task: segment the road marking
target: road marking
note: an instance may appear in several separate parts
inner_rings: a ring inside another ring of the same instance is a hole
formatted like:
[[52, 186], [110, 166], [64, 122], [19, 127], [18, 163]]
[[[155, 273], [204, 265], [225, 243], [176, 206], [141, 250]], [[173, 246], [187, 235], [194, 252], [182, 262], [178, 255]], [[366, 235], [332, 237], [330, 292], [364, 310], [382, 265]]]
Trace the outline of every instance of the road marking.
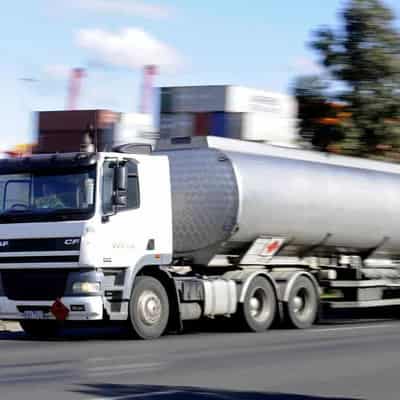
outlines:
[[327, 328], [323, 328], [313, 329], [309, 331], [311, 332], [320, 332], [339, 331], [352, 330], [359, 329], [380, 328], [400, 327], [400, 325], [398, 324], [377, 324], [379, 323], [372, 325], [349, 326], [343, 327]]
[[18, 382], [23, 382], [42, 381], [47, 381], [56, 380], [60, 378], [72, 378], [77, 375], [75, 371], [65, 371], [67, 372], [53, 373], [35, 373], [27, 375], [23, 373], [14, 376], [10, 375], [0, 379], [0, 383], [6, 383], [4, 384], [10, 383], [10, 384]]
[[133, 364], [126, 364], [112, 365], [97, 367], [89, 368], [86, 373], [91, 376], [111, 376], [125, 374], [138, 373], [152, 370], [156, 370], [162, 367], [166, 363], [137, 363]]
[[134, 369], [149, 368], [160, 367], [164, 364], [162, 363], [132, 363], [128, 364], [124, 364], [110, 365], [112, 364], [105, 366], [93, 367], [89, 368], [89, 371], [102, 371], [120, 369]]

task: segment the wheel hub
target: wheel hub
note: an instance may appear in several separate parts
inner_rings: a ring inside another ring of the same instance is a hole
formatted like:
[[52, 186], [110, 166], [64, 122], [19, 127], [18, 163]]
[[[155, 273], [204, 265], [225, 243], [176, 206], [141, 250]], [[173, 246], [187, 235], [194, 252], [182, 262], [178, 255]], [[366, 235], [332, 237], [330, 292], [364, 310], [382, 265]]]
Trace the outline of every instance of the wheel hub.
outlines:
[[158, 295], [153, 291], [149, 290], [145, 290], [139, 297], [138, 302], [138, 309], [140, 318], [145, 324], [149, 325], [153, 325], [159, 321], [161, 317], [162, 309], [161, 301]]
[[262, 322], [266, 320], [271, 312], [269, 300], [267, 294], [263, 288], [257, 288], [254, 292], [249, 300], [249, 312], [252, 318], [257, 321]]
[[250, 308], [250, 312], [253, 317], [257, 315], [259, 313], [261, 306], [261, 302], [256, 297], [252, 297], [250, 300], [249, 304]]
[[302, 297], [298, 296], [295, 296], [293, 300], [293, 311], [296, 313], [300, 312], [304, 307], [304, 299]]

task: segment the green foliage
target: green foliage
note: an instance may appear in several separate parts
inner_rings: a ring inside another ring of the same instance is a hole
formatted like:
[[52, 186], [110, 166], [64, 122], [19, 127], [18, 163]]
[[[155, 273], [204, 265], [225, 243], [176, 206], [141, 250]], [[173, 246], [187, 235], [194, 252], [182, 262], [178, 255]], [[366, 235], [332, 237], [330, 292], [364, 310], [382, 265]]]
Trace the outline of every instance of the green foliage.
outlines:
[[400, 141], [400, 35], [394, 26], [395, 19], [392, 11], [379, 0], [350, 0], [341, 15], [342, 19], [342, 27], [336, 31], [329, 28], [323, 28], [317, 31], [312, 46], [321, 56], [321, 63], [333, 83], [340, 88], [337, 99], [345, 103], [350, 116], [340, 123], [345, 135], [341, 145], [347, 153], [362, 155], [378, 155], [381, 148], [399, 149]]
[[342, 129], [338, 126], [325, 124], [321, 122], [324, 119], [336, 117], [331, 105], [327, 91], [327, 83], [317, 76], [302, 76], [297, 79], [293, 87], [294, 94], [298, 103], [299, 131], [300, 136], [306, 141], [311, 143], [315, 147], [323, 151], [327, 150], [330, 145], [343, 138]]

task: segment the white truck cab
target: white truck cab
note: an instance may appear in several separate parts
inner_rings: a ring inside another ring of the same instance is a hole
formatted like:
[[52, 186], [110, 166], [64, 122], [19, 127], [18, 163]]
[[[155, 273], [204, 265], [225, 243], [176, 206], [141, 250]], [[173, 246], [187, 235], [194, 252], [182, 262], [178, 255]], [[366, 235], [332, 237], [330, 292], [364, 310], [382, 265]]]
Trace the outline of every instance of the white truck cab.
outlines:
[[70, 153], [47, 155], [38, 155], [26, 158], [0, 161], [0, 200], [2, 204], [0, 215], [0, 319], [19, 320], [25, 329], [36, 333], [41, 321], [68, 320], [123, 320], [128, 318], [128, 305], [135, 273], [145, 265], [170, 264], [172, 257], [172, 225], [169, 168], [167, 157], [141, 154], [101, 153]]

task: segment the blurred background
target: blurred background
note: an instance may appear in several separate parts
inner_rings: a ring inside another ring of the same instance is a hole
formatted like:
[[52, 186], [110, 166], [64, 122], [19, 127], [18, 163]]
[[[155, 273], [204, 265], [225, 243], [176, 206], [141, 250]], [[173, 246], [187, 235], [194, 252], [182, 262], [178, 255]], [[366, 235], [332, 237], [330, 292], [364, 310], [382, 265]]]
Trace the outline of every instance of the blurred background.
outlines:
[[[160, 137], [196, 135], [214, 135], [394, 161], [400, 160], [400, 27], [398, 18], [400, 7], [398, 0], [332, 0], [323, 3], [317, 0], [268, 2], [257, 0], [250, 2], [175, 0], [29, 0], [2, 3], [0, 80], [3, 100], [1, 109], [2, 135], [0, 150], [3, 156], [18, 156], [47, 145], [55, 133], [65, 141], [72, 140], [74, 133], [95, 125], [124, 141], [152, 143]], [[63, 110], [72, 111], [67, 116], [53, 112]]]

